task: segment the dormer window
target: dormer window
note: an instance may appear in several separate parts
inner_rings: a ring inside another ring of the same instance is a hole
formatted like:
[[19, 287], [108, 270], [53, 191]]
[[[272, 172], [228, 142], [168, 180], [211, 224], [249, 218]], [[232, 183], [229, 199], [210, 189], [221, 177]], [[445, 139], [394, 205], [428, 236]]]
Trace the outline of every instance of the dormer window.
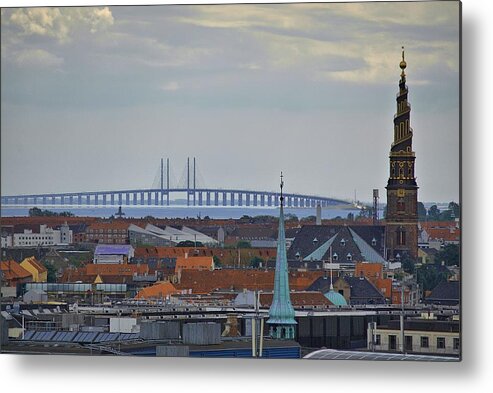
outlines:
[[338, 255], [339, 254], [335, 253], [332, 255], [332, 259], [334, 260], [338, 260]]
[[296, 252], [295, 257], [299, 259], [300, 257], [300, 253], [298, 252]]
[[343, 248], [344, 247], [346, 243], [345, 239], [341, 239], [340, 244]]
[[352, 256], [349, 252], [346, 257], [346, 258], [348, 261], [352, 261]]
[[315, 237], [313, 240], [313, 244], [314, 244], [318, 243], [318, 239]]
[[376, 246], [377, 242], [375, 238], [374, 237], [371, 241], [372, 246]]

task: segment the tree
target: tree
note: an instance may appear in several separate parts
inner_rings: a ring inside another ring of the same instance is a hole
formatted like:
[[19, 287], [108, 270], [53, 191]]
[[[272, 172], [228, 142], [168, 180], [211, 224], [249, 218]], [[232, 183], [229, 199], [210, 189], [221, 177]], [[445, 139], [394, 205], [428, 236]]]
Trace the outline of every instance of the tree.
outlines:
[[452, 202], [449, 203], [448, 208], [448, 209], [452, 211], [455, 217], [456, 218], [460, 218], [460, 208], [459, 204], [456, 203], [452, 201]]
[[427, 264], [420, 267], [417, 271], [417, 280], [420, 286], [423, 291], [429, 291], [435, 288], [439, 283], [443, 281], [447, 281], [448, 276], [449, 274], [443, 272], [439, 272], [436, 265], [432, 264]]
[[57, 270], [53, 264], [49, 263], [45, 263], [45, 266], [47, 270], [47, 282], [50, 283], [55, 283], [57, 280]]
[[239, 248], [251, 248], [251, 243], [247, 241], [243, 240], [239, 240], [241, 241], [238, 241], [236, 247]]
[[426, 220], [427, 212], [425, 207], [423, 203], [422, 202], [418, 202], [417, 206], [418, 210], [418, 214], [419, 220], [423, 221]]
[[349, 221], [354, 221], [354, 215], [351, 211], [349, 214], [348, 212], [347, 219]]
[[250, 259], [250, 266], [254, 268], [259, 268], [264, 261], [263, 260], [263, 259], [257, 256], [255, 256]]
[[221, 267], [222, 267], [222, 265], [221, 261], [218, 256], [213, 256], [214, 265], [216, 268]]
[[402, 269], [407, 273], [412, 274], [414, 273], [415, 261], [414, 259], [407, 254], [404, 254], [401, 260]]
[[428, 213], [428, 219], [434, 221], [440, 220], [439, 219], [440, 211], [437, 206], [438, 205], [433, 205], [429, 208]]
[[434, 261], [435, 259], [435, 264], [440, 264], [444, 262], [446, 266], [460, 266], [460, 249], [459, 245], [453, 244], [447, 244], [439, 252], [435, 254]]

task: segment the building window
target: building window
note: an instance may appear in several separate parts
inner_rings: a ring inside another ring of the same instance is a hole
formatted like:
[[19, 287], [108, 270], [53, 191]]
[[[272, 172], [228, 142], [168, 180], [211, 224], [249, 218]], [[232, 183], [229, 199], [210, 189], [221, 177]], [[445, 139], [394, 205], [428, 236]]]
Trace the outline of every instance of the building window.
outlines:
[[437, 337], [437, 349], [445, 349], [445, 338], [443, 337]]
[[405, 349], [408, 351], [412, 351], [413, 349], [413, 337], [411, 336], [405, 336]]
[[375, 238], [373, 238], [371, 242], [372, 246], [376, 246], [377, 242]]
[[337, 253], [334, 253], [332, 257], [333, 260], [338, 260], [338, 256]]
[[340, 244], [343, 248], [344, 247], [346, 243], [345, 239], [341, 239]]
[[421, 348], [428, 348], [429, 346], [429, 337], [423, 336], [421, 338]]
[[460, 348], [460, 339], [458, 338], [454, 338], [453, 341], [453, 349], [455, 350], [459, 350]]
[[396, 350], [397, 348], [397, 339], [396, 335], [389, 335], [389, 350]]
[[381, 345], [381, 335], [379, 334], [378, 333], [375, 337], [375, 345]]
[[352, 261], [352, 256], [349, 252], [346, 257], [348, 261]]

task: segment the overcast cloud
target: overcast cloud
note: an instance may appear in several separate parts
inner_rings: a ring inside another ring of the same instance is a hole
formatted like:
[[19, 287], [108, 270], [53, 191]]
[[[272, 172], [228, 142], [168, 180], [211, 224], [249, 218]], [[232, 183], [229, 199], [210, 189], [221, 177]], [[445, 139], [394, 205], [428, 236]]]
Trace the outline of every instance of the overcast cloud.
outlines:
[[370, 200], [372, 188], [379, 188], [383, 196], [388, 174], [388, 156], [393, 134], [393, 119], [402, 44], [406, 49], [407, 73], [420, 201], [458, 201], [459, 187], [459, 4], [455, 2], [425, 2], [421, 3], [311, 4], [109, 7], [3, 9], [1, 19], [2, 68], [1, 105], [1, 185], [3, 194], [37, 193], [151, 187], [161, 157], [169, 157], [174, 175], [179, 180], [188, 156], [197, 158], [203, 184], [212, 187], [242, 187], [269, 191], [277, 187], [279, 170], [285, 172], [286, 190], [351, 199], [356, 188], [359, 199]]

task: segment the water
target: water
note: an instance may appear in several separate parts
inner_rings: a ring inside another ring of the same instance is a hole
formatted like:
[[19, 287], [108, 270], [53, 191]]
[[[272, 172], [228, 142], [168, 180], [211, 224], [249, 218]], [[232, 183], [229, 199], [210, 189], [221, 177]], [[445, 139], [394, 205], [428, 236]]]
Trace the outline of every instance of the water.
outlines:
[[[188, 207], [184, 206], [122, 206], [122, 210], [126, 217], [141, 218], [148, 216], [152, 216], [158, 218], [195, 218], [199, 216], [203, 218], [206, 216], [217, 219], [235, 219], [240, 218], [244, 215], [253, 216], [267, 215], [274, 216], [279, 216], [279, 208], [273, 207], [219, 207], [213, 206], [209, 207], [203, 206]], [[100, 217], [108, 217], [115, 214], [118, 210], [118, 206], [92, 206], [88, 207], [80, 206], [59, 205], [57, 206], [43, 206], [38, 208], [43, 210], [47, 210], [59, 213], [66, 211], [70, 212], [77, 216]], [[338, 217], [346, 218], [349, 213], [353, 213], [355, 216], [359, 214], [359, 210], [355, 209], [329, 208], [322, 208], [322, 218], [327, 219]], [[28, 216], [28, 212], [31, 207], [0, 207], [0, 215], [4, 217], [13, 216]], [[300, 218], [316, 215], [316, 208], [291, 208], [285, 207], [285, 214], [293, 214]]]

